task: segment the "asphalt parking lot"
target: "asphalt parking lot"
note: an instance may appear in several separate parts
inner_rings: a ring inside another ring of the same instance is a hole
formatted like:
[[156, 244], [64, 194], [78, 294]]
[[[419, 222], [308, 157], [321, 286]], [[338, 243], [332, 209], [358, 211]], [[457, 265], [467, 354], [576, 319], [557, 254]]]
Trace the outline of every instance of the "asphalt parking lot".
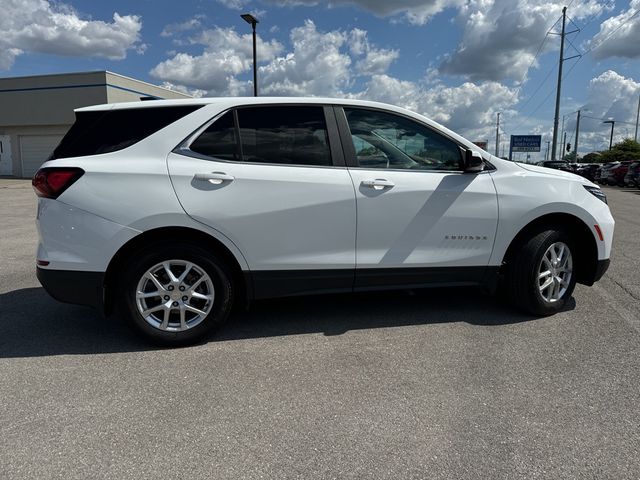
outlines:
[[439, 290], [290, 299], [257, 303], [250, 312], [237, 314], [218, 336], [203, 345], [175, 350], [154, 349], [141, 342], [117, 319], [104, 320], [90, 308], [61, 304], [48, 297], [34, 277], [35, 198], [28, 182], [0, 179], [0, 479], [95, 478], [132, 479], [183, 478], [232, 479], [277, 478], [386, 478], [390, 479], [519, 478], [640, 478], [640, 190], [605, 188], [617, 225], [611, 269], [593, 289], [578, 285], [570, 310], [549, 318], [533, 319], [473, 290]]

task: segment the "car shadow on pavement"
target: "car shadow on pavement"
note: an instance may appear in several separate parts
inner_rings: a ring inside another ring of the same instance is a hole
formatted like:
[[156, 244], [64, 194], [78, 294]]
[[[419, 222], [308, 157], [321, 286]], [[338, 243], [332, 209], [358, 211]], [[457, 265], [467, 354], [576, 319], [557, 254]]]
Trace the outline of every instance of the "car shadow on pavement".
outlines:
[[[342, 334], [354, 330], [459, 322], [480, 326], [493, 326], [511, 324], [534, 320], [534, 316], [524, 314], [510, 307], [503, 302], [476, 289], [434, 289], [426, 290], [362, 293], [350, 295], [330, 295], [281, 299], [255, 302], [249, 310], [235, 312], [229, 322], [206, 342], [217, 342], [289, 335], [319, 333], [329, 336]], [[135, 335], [122, 320], [112, 317], [106, 319], [94, 309], [60, 303], [50, 298], [42, 288], [28, 288], [0, 294], [0, 358], [28, 357], [73, 354], [88, 354], [145, 351], [159, 349]], [[572, 298], [565, 309], [572, 310], [576, 305]]]

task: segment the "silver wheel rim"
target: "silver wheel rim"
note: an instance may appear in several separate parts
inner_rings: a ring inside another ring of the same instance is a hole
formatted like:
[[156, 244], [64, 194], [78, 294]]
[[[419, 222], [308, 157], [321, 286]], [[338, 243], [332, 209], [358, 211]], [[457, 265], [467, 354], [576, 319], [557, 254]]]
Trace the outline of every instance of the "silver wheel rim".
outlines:
[[562, 242], [556, 242], [551, 245], [543, 255], [538, 268], [538, 288], [541, 295], [544, 300], [549, 303], [554, 303], [561, 299], [566, 293], [571, 281], [573, 264], [571, 252], [568, 246]]
[[201, 323], [210, 312], [213, 306], [215, 295], [213, 282], [207, 273], [202, 268], [191, 262], [183, 260], [167, 260], [154, 266], [147, 270], [138, 282], [135, 294], [137, 309], [146, 322], [158, 329], [164, 331], [178, 332], [190, 329]]

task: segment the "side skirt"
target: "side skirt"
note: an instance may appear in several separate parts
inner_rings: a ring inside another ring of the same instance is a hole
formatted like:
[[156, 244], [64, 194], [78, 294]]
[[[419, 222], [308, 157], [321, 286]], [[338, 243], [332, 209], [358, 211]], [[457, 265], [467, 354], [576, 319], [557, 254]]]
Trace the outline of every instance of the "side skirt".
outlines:
[[452, 287], [457, 286], [481, 286], [493, 292], [499, 273], [499, 267], [484, 267], [378, 268], [355, 269], [258, 271], [245, 272], [245, 281], [249, 287], [247, 291], [254, 291], [253, 299], [261, 299], [291, 296], [336, 293], [414, 288]]

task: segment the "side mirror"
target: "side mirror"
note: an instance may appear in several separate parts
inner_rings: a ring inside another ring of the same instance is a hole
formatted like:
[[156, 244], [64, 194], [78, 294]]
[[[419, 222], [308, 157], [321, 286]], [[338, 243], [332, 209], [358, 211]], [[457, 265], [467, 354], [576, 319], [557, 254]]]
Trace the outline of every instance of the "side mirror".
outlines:
[[480, 153], [474, 150], [465, 150], [464, 168], [464, 172], [469, 173], [481, 172], [484, 168], [484, 161]]

